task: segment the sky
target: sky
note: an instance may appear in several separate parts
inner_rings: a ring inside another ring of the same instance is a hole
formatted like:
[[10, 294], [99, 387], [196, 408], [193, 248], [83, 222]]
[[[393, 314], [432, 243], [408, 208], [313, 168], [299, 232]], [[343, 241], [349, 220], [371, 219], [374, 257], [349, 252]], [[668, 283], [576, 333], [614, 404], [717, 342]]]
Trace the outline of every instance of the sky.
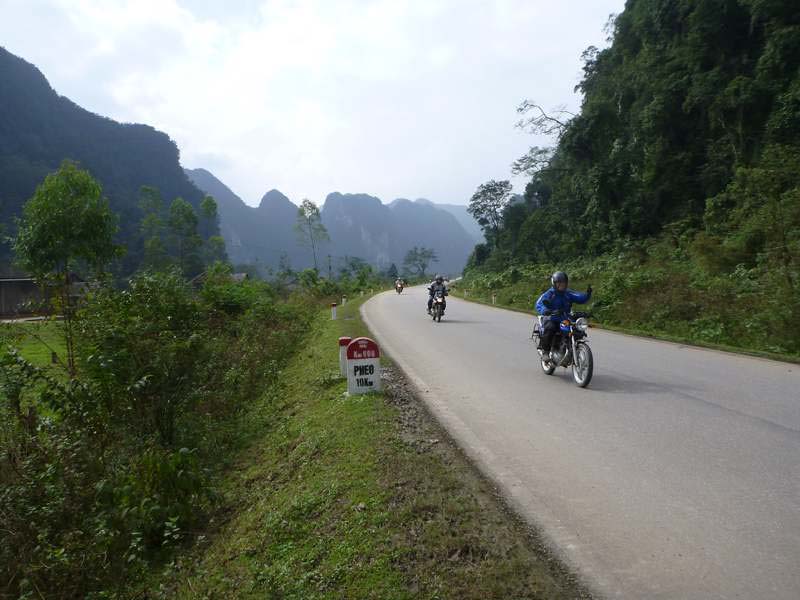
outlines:
[[548, 109], [563, 107], [576, 112], [581, 98], [573, 91], [581, 76], [581, 53], [589, 46], [607, 46], [604, 28], [610, 14], [622, 12], [624, 0], [170, 0], [0, 0], [0, 45], [39, 67], [56, 91], [93, 112], [121, 121], [147, 123], [167, 133], [179, 146], [183, 167], [208, 169], [250, 205], [257, 205], [265, 192], [276, 187], [298, 204], [303, 197], [321, 204], [329, 192], [369, 193], [389, 202], [396, 198], [426, 198], [439, 203], [467, 204], [479, 184], [491, 179], [513, 179], [515, 191], [523, 192], [525, 179], [511, 177], [510, 164], [531, 146], [549, 143], [516, 128], [518, 103], [528, 98]]

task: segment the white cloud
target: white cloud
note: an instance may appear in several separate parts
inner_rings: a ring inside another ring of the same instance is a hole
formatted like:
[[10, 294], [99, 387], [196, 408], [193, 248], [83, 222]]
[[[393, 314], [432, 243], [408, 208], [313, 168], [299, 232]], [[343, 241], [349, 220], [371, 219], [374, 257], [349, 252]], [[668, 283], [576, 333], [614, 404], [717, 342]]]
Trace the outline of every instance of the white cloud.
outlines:
[[0, 43], [38, 66], [58, 91], [91, 110], [125, 122], [143, 121], [167, 132], [179, 145], [185, 166], [208, 168], [253, 205], [268, 188], [277, 187], [296, 200], [306, 196], [320, 202], [329, 191], [365, 191], [384, 198], [425, 196], [438, 201], [466, 202], [477, 185], [489, 178], [509, 178], [509, 164], [535, 140], [514, 130], [516, 104], [527, 96], [547, 106], [578, 104], [572, 89], [580, 77], [580, 53], [589, 44], [601, 44], [607, 13], [622, 10], [623, 0], [575, 0], [569, 3], [537, 0], [435, 0], [402, 2], [397, 0], [277, 0], [228, 3], [224, 12], [217, 3], [197, 0], [0, 0]]

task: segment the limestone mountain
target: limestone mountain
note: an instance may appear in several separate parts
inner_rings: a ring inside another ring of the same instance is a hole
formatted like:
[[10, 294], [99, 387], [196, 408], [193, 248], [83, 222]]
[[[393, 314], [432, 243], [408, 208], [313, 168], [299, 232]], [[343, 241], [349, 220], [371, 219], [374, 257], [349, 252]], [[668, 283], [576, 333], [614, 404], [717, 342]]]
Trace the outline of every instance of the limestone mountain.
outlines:
[[299, 244], [294, 228], [296, 221], [298, 207], [279, 191], [274, 189], [265, 194], [257, 207], [249, 205], [206, 169], [185, 169], [187, 176], [204, 192], [214, 197], [217, 202], [220, 218], [220, 229], [225, 241], [230, 259], [235, 264], [249, 264], [258, 266], [262, 273], [268, 274], [268, 270], [277, 268], [284, 256], [292, 268], [297, 269], [313, 266], [313, 259], [309, 251]]
[[250, 264], [273, 268], [277, 266], [282, 254], [286, 254], [294, 268], [309, 266], [312, 261], [306, 257], [306, 252], [297, 243], [293, 228], [296, 220], [297, 208], [287, 197], [277, 190], [271, 190], [265, 194], [258, 207], [249, 206], [222, 182], [205, 169], [185, 169], [186, 174], [194, 184], [206, 193], [214, 197], [217, 202], [220, 219], [220, 229], [225, 241], [230, 260], [235, 264]]
[[[327, 255], [331, 255], [332, 268], [337, 271], [348, 257], [359, 257], [382, 271], [394, 263], [400, 267], [408, 250], [415, 246], [424, 246], [435, 249], [440, 261], [432, 264], [430, 269], [456, 273], [461, 271], [475, 243], [454, 216], [427, 201], [396, 200], [387, 206], [376, 197], [366, 194], [344, 194], [335, 192], [328, 195], [321, 209], [321, 217], [331, 239], [321, 245], [318, 256], [323, 273], [327, 267]], [[215, 198], [219, 206], [220, 226], [231, 260], [235, 263], [257, 264], [264, 268], [277, 268], [282, 255], [286, 255], [292, 267], [298, 269], [313, 266], [311, 251], [299, 244], [294, 229], [298, 207], [279, 191], [273, 190], [264, 195], [258, 208], [250, 206], [205, 169], [186, 169], [186, 173], [197, 186]]]
[[[119, 240], [129, 249], [122, 265], [123, 272], [133, 271], [141, 260], [142, 242], [139, 226], [141, 215], [138, 205], [140, 188], [146, 185], [158, 188], [167, 203], [180, 195], [197, 209], [204, 195], [187, 178], [180, 165], [178, 147], [166, 134], [144, 124], [123, 124], [87, 111], [56, 92], [36, 67], [0, 47], [0, 219], [13, 234], [13, 217], [20, 215], [22, 207], [46, 175], [56, 170], [65, 158], [76, 161], [100, 182], [113, 210], [121, 216]], [[6, 259], [10, 251], [7, 246], [3, 252]], [[212, 228], [208, 235], [216, 234], [216, 228]]]
[[463, 205], [435, 203], [423, 198], [415, 200], [418, 203], [428, 203], [439, 209], [447, 212], [454, 216], [458, 222], [470, 236], [473, 240], [475, 244], [484, 242], [484, 236], [480, 226], [474, 218], [467, 210], [467, 206]]
[[475, 242], [453, 216], [430, 203], [413, 202], [406, 199], [398, 199], [385, 206], [378, 198], [364, 194], [342, 194], [337, 192], [328, 195], [322, 209], [322, 219], [331, 237], [331, 245], [335, 253], [361, 257], [382, 270], [394, 263], [400, 267], [408, 250], [415, 246], [423, 246], [434, 249], [440, 261], [431, 265], [431, 269], [453, 273], [460, 273]]

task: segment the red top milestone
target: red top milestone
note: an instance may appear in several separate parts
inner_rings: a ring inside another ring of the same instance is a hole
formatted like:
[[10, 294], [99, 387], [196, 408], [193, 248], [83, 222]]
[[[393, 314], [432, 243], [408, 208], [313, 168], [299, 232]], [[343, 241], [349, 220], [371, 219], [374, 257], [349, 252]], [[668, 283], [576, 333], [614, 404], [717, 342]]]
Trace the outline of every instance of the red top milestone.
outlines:
[[351, 341], [347, 348], [347, 360], [376, 359], [380, 357], [380, 351], [376, 342], [369, 338], [361, 337]]

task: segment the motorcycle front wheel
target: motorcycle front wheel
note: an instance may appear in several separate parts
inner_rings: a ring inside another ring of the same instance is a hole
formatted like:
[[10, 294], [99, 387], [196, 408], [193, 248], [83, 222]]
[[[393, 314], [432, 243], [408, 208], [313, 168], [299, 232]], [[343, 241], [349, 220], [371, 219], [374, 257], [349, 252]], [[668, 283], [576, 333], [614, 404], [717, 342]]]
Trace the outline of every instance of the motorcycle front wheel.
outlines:
[[549, 361], [545, 361], [543, 352], [541, 350], [537, 350], [540, 356], [540, 364], [542, 369], [544, 373], [548, 375], [552, 375], [556, 368], [555, 364]]
[[586, 343], [581, 343], [576, 345], [576, 354], [573, 358], [572, 372], [575, 383], [580, 387], [585, 388], [591, 380], [593, 373], [593, 356], [590, 347]]

